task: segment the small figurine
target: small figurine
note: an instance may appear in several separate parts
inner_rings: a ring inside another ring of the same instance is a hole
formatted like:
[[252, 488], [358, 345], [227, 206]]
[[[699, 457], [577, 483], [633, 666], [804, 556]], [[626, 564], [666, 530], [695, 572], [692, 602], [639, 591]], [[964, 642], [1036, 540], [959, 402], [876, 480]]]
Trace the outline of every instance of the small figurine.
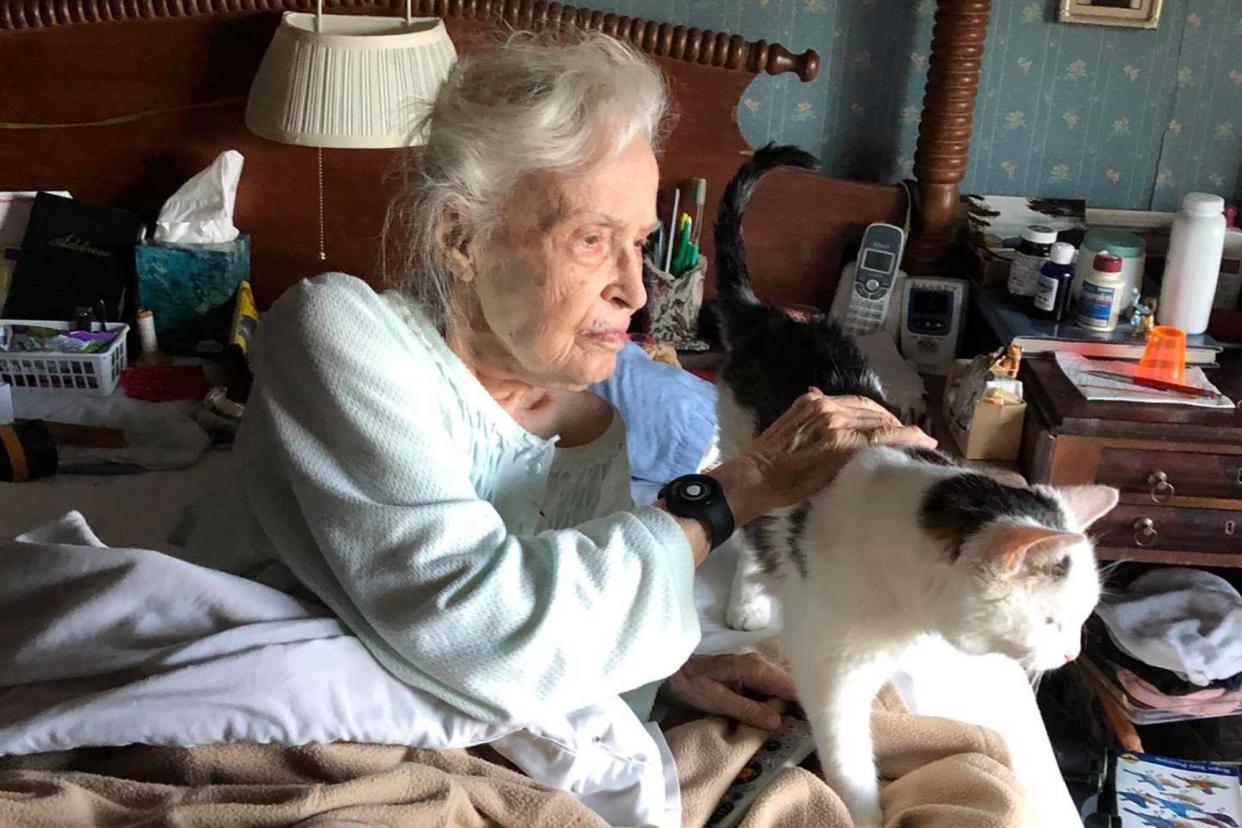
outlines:
[[992, 367], [992, 372], [1012, 378], [1016, 378], [1018, 374], [1022, 353], [1022, 347], [1011, 343], [1005, 350], [1004, 354], [998, 359]]
[[1154, 298], [1146, 298], [1134, 305], [1132, 320], [1134, 337], [1145, 340], [1155, 326], [1155, 310], [1158, 301]]

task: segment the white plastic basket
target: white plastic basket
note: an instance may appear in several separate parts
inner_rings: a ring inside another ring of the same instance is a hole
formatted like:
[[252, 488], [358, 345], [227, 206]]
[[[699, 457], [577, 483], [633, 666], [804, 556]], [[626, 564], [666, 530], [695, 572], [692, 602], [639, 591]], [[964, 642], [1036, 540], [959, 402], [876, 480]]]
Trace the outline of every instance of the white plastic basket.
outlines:
[[[7, 383], [15, 389], [55, 390], [81, 396], [107, 396], [115, 390], [121, 373], [127, 365], [127, 345], [128, 325], [121, 323], [105, 323], [105, 330], [120, 332], [102, 352], [77, 354], [30, 352], [0, 352], [0, 383]], [[0, 325], [24, 325], [69, 331], [73, 328], [73, 322], [0, 319]]]

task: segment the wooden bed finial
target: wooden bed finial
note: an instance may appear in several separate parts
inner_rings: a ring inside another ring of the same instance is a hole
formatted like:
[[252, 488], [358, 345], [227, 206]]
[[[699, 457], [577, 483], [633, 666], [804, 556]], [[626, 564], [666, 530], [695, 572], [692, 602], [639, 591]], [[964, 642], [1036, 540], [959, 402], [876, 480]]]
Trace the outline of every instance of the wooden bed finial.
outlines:
[[919, 184], [920, 201], [919, 220], [904, 259], [904, 269], [913, 275], [938, 274], [955, 240], [959, 207], [959, 185], [964, 176], [969, 155], [974, 106], [977, 93], [991, 0], [938, 0], [930, 62], [913, 173]]
[[[796, 56], [782, 46], [706, 30], [608, 13], [544, 0], [413, 0], [413, 13], [420, 16], [501, 21], [516, 28], [536, 29], [568, 24], [605, 33], [627, 41], [646, 52], [691, 63], [773, 75], [794, 71], [804, 82], [813, 79], [819, 70], [819, 55], [810, 49]], [[92, 22], [314, 10], [315, 0], [0, 0], [0, 31], [42, 28]], [[405, 0], [324, 0], [325, 8], [367, 13], [405, 13]]]

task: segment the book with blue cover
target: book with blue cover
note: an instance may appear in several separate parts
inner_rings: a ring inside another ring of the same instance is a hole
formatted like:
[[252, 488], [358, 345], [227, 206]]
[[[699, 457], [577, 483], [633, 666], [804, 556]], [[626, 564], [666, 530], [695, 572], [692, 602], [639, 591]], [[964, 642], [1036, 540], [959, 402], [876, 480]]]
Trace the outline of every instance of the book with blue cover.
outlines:
[[1127, 752], [1118, 755], [1115, 775], [1116, 809], [1122, 828], [1238, 828], [1242, 823], [1242, 788], [1239, 784], [1239, 771], [1237, 766], [1179, 760], [1145, 753]]

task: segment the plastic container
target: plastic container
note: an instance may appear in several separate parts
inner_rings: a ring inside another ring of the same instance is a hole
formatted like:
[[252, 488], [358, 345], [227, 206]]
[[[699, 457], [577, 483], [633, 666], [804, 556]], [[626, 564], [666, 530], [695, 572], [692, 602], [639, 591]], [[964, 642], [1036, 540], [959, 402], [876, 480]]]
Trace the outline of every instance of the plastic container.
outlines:
[[1031, 225], [1023, 229], [1020, 243], [1015, 253], [1010, 269], [1007, 285], [1008, 294], [1021, 304], [1028, 304], [1036, 291], [1038, 276], [1050, 254], [1051, 246], [1057, 239], [1057, 231], [1049, 227], [1041, 225]]
[[1145, 349], [1136, 372], [1137, 376], [1179, 384], [1185, 384], [1186, 334], [1179, 329], [1167, 326], [1155, 326], [1149, 335]]
[[1183, 200], [1183, 206], [1174, 219], [1157, 313], [1157, 323], [1179, 328], [1189, 335], [1202, 334], [1207, 328], [1222, 260], [1225, 233], [1224, 200], [1220, 196], [1201, 193], [1189, 193]]
[[1075, 252], [1073, 245], [1063, 242], [1058, 242], [1051, 245], [1050, 257], [1041, 270], [1033, 303], [1032, 317], [1048, 321], [1061, 322], [1066, 312], [1070, 296], [1071, 285], [1074, 279], [1073, 263]]
[[1120, 312], [1129, 295], [1126, 291], [1125, 277], [1122, 273], [1122, 260], [1108, 251], [1103, 251], [1094, 257], [1092, 271], [1084, 282], [1079, 301], [1076, 321], [1079, 326], [1092, 331], [1109, 332], [1115, 330]]
[[1113, 229], [1098, 229], [1088, 231], [1083, 237], [1071, 292], [1072, 299], [1076, 301], [1081, 293], [1082, 285], [1092, 269], [1095, 255], [1105, 250], [1122, 258], [1123, 265], [1122, 272], [1126, 280], [1127, 295], [1132, 295], [1133, 290], [1142, 288], [1146, 259], [1145, 244], [1142, 238], [1132, 233]]
[[[25, 389], [48, 389], [79, 396], [108, 396], [113, 392], [127, 363], [126, 341], [129, 329], [125, 323], [105, 323], [105, 330], [120, 332], [103, 351], [91, 354], [81, 353], [0, 352], [0, 381], [11, 385], [15, 392]], [[24, 325], [72, 331], [74, 323], [62, 321], [22, 320], [0, 320], [0, 325]]]

